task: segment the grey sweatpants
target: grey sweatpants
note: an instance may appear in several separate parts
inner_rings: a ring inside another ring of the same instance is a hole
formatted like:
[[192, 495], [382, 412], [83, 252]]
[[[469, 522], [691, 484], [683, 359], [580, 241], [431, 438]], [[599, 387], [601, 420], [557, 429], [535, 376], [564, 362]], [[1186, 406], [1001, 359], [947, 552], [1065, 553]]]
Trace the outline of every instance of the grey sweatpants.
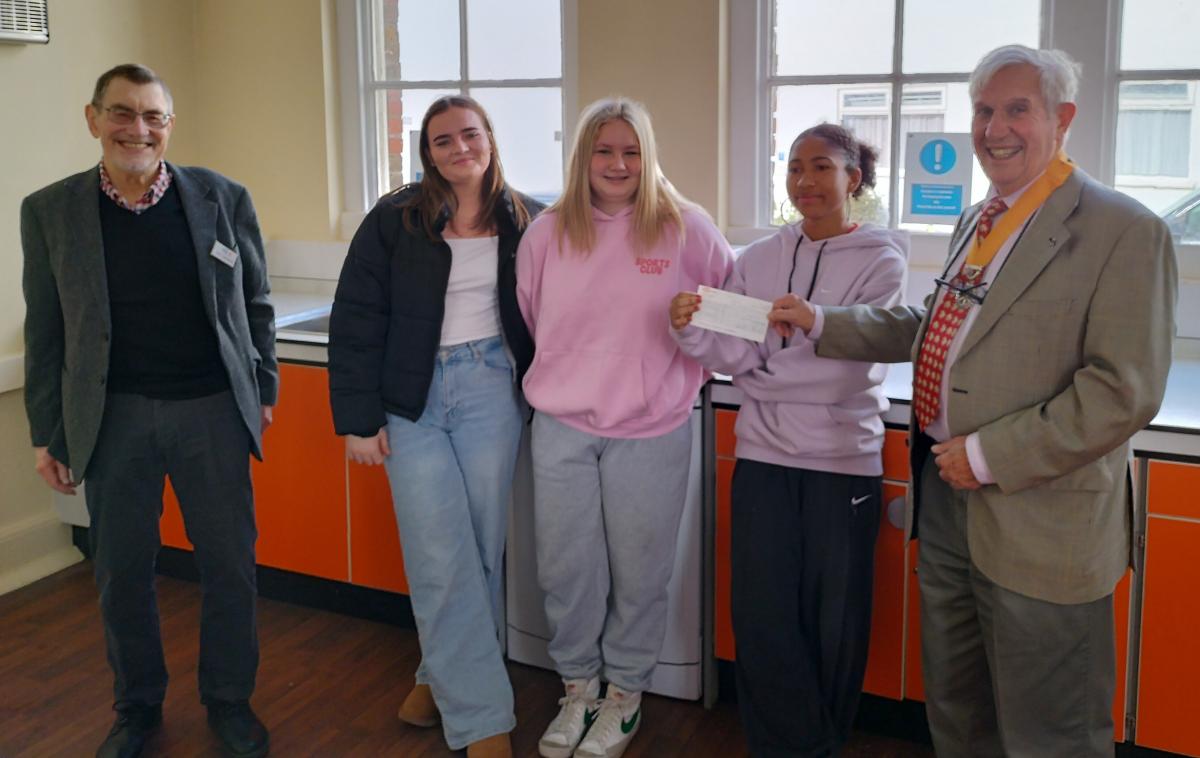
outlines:
[[562, 678], [589, 678], [603, 673], [603, 678], [630, 692], [642, 692], [649, 686], [665, 634], [668, 584], [672, 573], [679, 526], [685, 500], [691, 448], [691, 424], [686, 422], [663, 436], [641, 439], [604, 438], [584, 433], [539, 412], [534, 417], [532, 432], [535, 532], [539, 583], [546, 595], [545, 609], [552, 637], [548, 650]]

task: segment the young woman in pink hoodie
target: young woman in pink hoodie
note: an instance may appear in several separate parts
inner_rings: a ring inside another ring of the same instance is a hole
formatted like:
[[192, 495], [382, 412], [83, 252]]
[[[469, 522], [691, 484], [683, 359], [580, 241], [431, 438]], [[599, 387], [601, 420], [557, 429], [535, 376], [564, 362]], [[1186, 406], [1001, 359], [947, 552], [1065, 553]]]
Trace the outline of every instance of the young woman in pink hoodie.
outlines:
[[[731, 493], [732, 608], [739, 707], [753, 756], [834, 755], [847, 740], [861, 690], [869, 640], [875, 540], [880, 522], [883, 426], [880, 415], [888, 406], [880, 386], [886, 371], [884, 365], [817, 358], [812, 341], [784, 327], [758, 343], [701, 329], [688, 322], [703, 304], [694, 292], [680, 292], [671, 303], [670, 315], [677, 344], [708, 368], [729, 374], [744, 396], [736, 424], [737, 458]], [[901, 301], [909, 242], [905, 233], [849, 221], [848, 200], [874, 184], [875, 152], [839, 125], [821, 124], [798, 135], [789, 154], [787, 193], [804, 220], [797, 226], [787, 226], [745, 248], [723, 289], [774, 302], [795, 294], [820, 304], [893, 306]]]
[[[594, 102], [581, 115], [563, 197], [528, 227], [517, 252], [518, 303], [537, 347], [523, 384], [526, 399], [535, 410], [532, 432], [538, 574], [552, 636], [548, 650], [567, 690], [560, 711], [539, 741], [539, 752], [548, 758], [620, 756], [640, 726], [640, 694], [649, 686], [665, 632], [667, 595], [690, 463], [692, 406], [707, 374], [697, 362], [683, 354], [673, 340], [662, 309], [676, 291], [723, 283], [733, 264], [728, 245], [704, 212], [683, 198], [660, 172], [649, 116], [639, 104], [620, 98]], [[605, 699], [600, 699], [600, 678], [609, 682]]]

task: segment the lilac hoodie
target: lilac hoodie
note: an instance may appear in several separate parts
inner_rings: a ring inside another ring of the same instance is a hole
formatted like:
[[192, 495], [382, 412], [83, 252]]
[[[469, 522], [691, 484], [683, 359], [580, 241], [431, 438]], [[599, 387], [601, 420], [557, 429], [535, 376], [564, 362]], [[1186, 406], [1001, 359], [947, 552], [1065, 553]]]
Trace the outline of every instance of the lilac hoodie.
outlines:
[[[887, 374], [883, 364], [831, 359], [815, 356], [814, 344], [798, 331], [786, 348], [773, 329], [762, 344], [689, 326], [673, 334], [682, 350], [712, 370], [731, 375], [744, 397], [735, 427], [737, 457], [796, 468], [857, 475], [880, 475], [883, 426], [880, 415], [889, 406], [879, 386]], [[792, 292], [803, 298], [812, 286], [811, 302], [820, 305], [872, 305], [889, 307], [902, 302], [908, 249], [908, 234], [865, 224], [852, 232], [816, 242], [805, 238], [796, 249], [799, 227], [785, 227], [744, 249], [723, 289], [772, 302], [787, 293], [790, 271]], [[822, 246], [815, 284], [813, 271]]]
[[683, 209], [685, 240], [681, 248], [675, 228], [669, 226], [653, 249], [635, 253], [631, 237], [632, 206], [612, 216], [593, 208], [596, 243], [588, 256], [582, 256], [556, 233], [557, 213], [544, 212], [532, 222], [523, 235], [517, 254], [517, 293], [519, 306], [536, 345], [535, 356], [522, 384], [526, 398], [533, 407], [578, 430], [598, 436], [616, 438], [646, 438], [669, 433], [685, 421], [707, 374], [699, 364], [683, 354], [673, 340], [667, 315], [670, 301], [679, 290], [695, 290], [698, 285], [719, 286], [731, 272], [733, 261], [728, 244], [709, 219], [699, 210]]

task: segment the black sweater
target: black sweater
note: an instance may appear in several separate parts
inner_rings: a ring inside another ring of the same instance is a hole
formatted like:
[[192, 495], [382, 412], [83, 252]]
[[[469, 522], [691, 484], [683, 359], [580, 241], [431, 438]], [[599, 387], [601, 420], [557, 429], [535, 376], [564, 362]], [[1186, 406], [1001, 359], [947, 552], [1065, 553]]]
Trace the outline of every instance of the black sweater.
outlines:
[[[431, 240], [419, 229], [414, 233], [404, 228], [400, 206], [417, 192], [413, 187], [383, 197], [362, 222], [353, 239], [339, 278], [331, 316], [328, 354], [331, 404], [336, 433], [370, 437], [386, 424], [385, 412], [415, 421], [423, 414], [439, 347], [452, 253], [440, 235], [450, 215], [444, 211], [435, 227], [439, 239]], [[533, 358], [533, 343], [519, 310], [516, 297], [515, 255], [522, 232], [516, 229], [511, 192], [507, 190], [495, 218], [499, 240], [497, 289], [503, 337], [516, 362], [518, 384]], [[520, 194], [519, 198], [532, 217], [542, 210], [542, 204]]]
[[230, 385], [218, 349], [217, 336], [203, 306], [196, 253], [177, 188], [173, 184], [156, 204], [139, 214], [123, 209], [101, 192], [100, 213], [112, 328], [107, 388], [109, 392], [134, 393], [158, 399], [186, 399], [206, 396], [228, 389]]

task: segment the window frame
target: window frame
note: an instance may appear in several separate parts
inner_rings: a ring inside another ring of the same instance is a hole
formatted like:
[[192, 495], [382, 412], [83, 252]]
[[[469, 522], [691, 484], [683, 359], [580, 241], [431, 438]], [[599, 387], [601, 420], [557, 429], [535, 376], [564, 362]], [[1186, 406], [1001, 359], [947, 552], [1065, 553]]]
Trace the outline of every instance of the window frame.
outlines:
[[[830, 85], [869, 87], [874, 84], [889, 91], [887, 109], [891, 145], [885, 148], [888, 158], [889, 227], [896, 228], [899, 222], [900, 168], [901, 113], [904, 87], [912, 85], [940, 85], [967, 82], [970, 72], [931, 73], [903, 73], [904, 0], [894, 0], [892, 70], [885, 74], [776, 75], [769, 70], [773, 56], [772, 13], [775, 0], [751, 0], [732, 6], [730, 24], [730, 68], [732, 88], [730, 191], [729, 215], [731, 241], [747, 242], [769, 232], [771, 166], [758, 156], [771, 156], [770, 109], [772, 88], [784, 86]], [[1046, 46], [1049, 37], [1051, 0], [1041, 0], [1039, 24], [1039, 45]]]
[[393, 89], [456, 89], [469, 95], [472, 88], [510, 88], [555, 87], [560, 89], [562, 108], [561, 120], [563, 161], [565, 166], [569, 153], [570, 139], [577, 118], [578, 48], [577, 0], [560, 0], [561, 77], [552, 78], [516, 79], [473, 79], [469, 77], [467, 34], [467, 0], [459, 0], [460, 78], [445, 80], [394, 80], [375, 76], [373, 53], [380, 42], [375, 16], [377, 0], [336, 0], [339, 74], [338, 81], [342, 104], [341, 109], [342, 214], [340, 220], [340, 237], [349, 240], [377, 197], [380, 167], [379, 129], [385, 128], [377, 107], [377, 93]]
[[[730, 4], [729, 30], [730, 114], [729, 170], [727, 175], [728, 221], [727, 237], [735, 244], [744, 244], [769, 234], [770, 152], [770, 89], [781, 84], [877, 84], [894, 87], [890, 103], [892, 139], [889, 162], [892, 199], [899, 198], [899, 113], [905, 84], [966, 82], [970, 74], [902, 74], [904, 0], [895, 0], [892, 73], [871, 75], [830, 75], [799, 77], [770, 77], [770, 10], [773, 0], [750, 0]], [[1123, 0], [1041, 0], [1039, 46], [1063, 49], [1083, 66], [1077, 101], [1087, 105], [1071, 126], [1068, 145], [1072, 158], [1093, 177], [1111, 187], [1115, 184], [1118, 87], [1125, 81], [1162, 80], [1195, 80], [1200, 88], [1200, 69], [1145, 70], [1119, 68]], [[940, 269], [945, 255], [946, 232], [911, 232], [910, 268]], [[1181, 278], [1200, 279], [1200, 244], [1178, 244], [1177, 249]], [[893, 200], [889, 207], [890, 225], [895, 228], [900, 204]]]

